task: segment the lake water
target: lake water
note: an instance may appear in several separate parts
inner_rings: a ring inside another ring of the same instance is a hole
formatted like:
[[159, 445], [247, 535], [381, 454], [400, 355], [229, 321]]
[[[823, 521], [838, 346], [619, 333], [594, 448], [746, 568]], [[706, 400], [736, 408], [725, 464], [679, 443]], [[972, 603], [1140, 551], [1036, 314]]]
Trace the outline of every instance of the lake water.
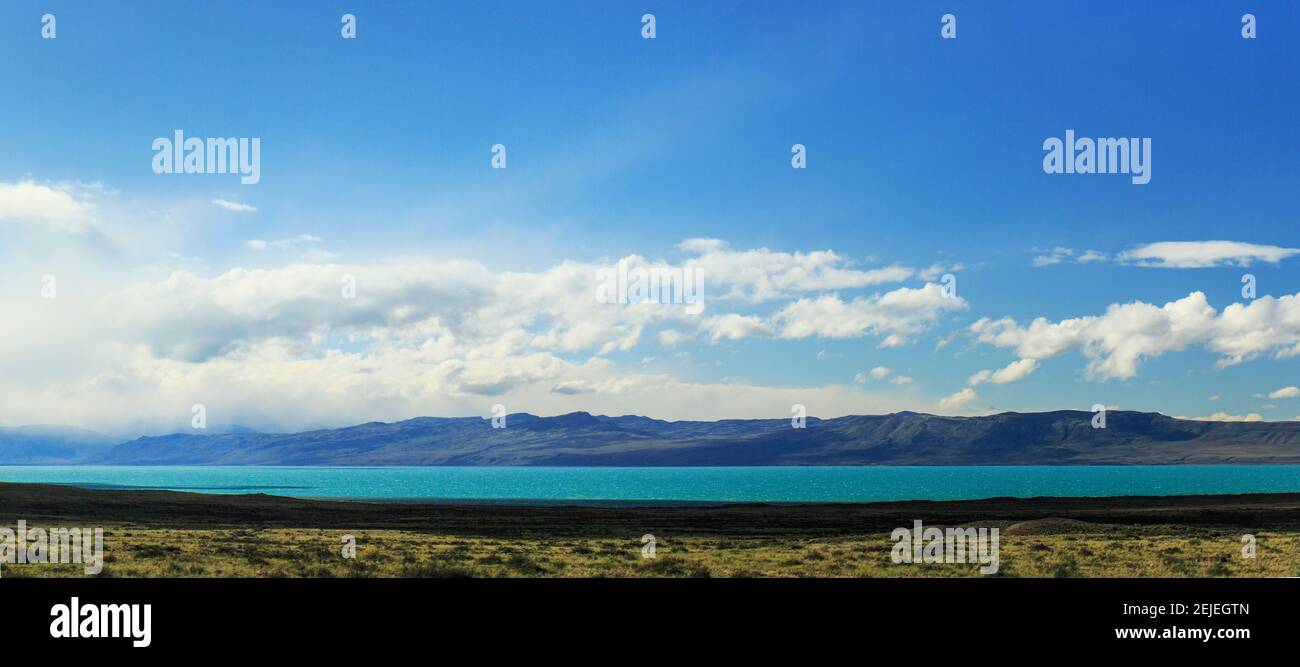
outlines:
[[50, 483], [99, 488], [160, 489], [209, 493], [258, 493], [311, 498], [370, 500], [572, 501], [661, 503], [666, 502], [855, 502], [922, 499], [949, 500], [997, 497], [1217, 494], [1300, 492], [1300, 466], [1210, 466], [851, 467], [672, 468], [474, 467], [256, 467], [156, 466], [0, 466], [0, 481]]

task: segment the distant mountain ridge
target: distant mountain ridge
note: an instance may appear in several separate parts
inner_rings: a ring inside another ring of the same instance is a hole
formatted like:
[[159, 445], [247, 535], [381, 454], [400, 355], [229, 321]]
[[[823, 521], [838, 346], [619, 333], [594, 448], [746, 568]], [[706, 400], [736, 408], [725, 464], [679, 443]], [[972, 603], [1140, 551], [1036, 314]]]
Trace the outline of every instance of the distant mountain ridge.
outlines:
[[[1078, 410], [1037, 413], [1006, 413], [977, 417], [948, 417], [909, 412], [828, 419], [809, 418], [805, 429], [793, 429], [788, 419], [669, 422], [640, 416], [607, 417], [578, 412], [550, 417], [519, 413], [507, 416], [507, 429], [492, 429], [488, 419], [422, 417], [391, 423], [373, 422], [342, 428], [280, 435], [242, 431], [208, 435], [182, 434], [139, 438], [108, 448], [96, 448], [60, 462], [127, 465], [480, 466], [693, 466], [844, 465], [983, 465], [1300, 463], [1300, 422], [1208, 422], [1176, 419], [1156, 413], [1108, 411], [1106, 429], [1091, 428], [1092, 414]], [[0, 463], [15, 463], [12, 453], [0, 439]]]
[[83, 459], [106, 452], [119, 442], [102, 434], [72, 427], [49, 425], [36, 425], [19, 427], [0, 427], [0, 464], [55, 464]]

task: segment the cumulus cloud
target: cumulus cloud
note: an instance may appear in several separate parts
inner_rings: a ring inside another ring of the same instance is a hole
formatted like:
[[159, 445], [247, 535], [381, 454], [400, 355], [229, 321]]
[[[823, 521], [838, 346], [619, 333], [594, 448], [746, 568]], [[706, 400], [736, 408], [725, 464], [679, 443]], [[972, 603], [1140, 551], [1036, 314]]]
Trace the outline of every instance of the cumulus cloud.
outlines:
[[673, 329], [666, 329], [659, 332], [657, 335], [658, 342], [665, 347], [673, 347], [689, 339], [687, 335]]
[[683, 241], [678, 248], [696, 255], [684, 263], [686, 268], [701, 268], [714, 298], [741, 300], [754, 303], [790, 297], [808, 292], [861, 288], [892, 282], [900, 282], [911, 278], [916, 272], [911, 268], [895, 266], [862, 270], [852, 267], [847, 259], [830, 250], [809, 252], [777, 252], [764, 248], [740, 251], [728, 249], [722, 240], [697, 238]]
[[[187, 272], [177, 272], [162, 281], [130, 285], [105, 296], [96, 315], [109, 325], [109, 335], [147, 344], [155, 356], [186, 361], [202, 361], [231, 352], [254, 342], [267, 340], [310, 341], [335, 336], [402, 336], [422, 326], [427, 330], [439, 323], [439, 317], [455, 318], [455, 308], [475, 306], [489, 298], [474, 278], [487, 275], [479, 266], [456, 263], [442, 266], [366, 268], [301, 264], [270, 270], [234, 269], [210, 279]], [[358, 276], [357, 299], [342, 299], [341, 282], [348, 275]]]
[[[730, 250], [721, 242], [697, 238], [681, 246], [705, 266], [708, 310], [692, 314], [687, 303], [599, 303], [597, 272], [608, 263], [564, 261], [534, 271], [500, 271], [469, 260], [350, 263], [303, 261], [270, 268], [207, 269], [211, 257], [178, 271], [172, 265], [97, 275], [60, 274], [60, 298], [52, 303], [0, 292], [0, 307], [21, 326], [0, 339], [0, 424], [34, 423], [51, 419], [107, 432], [156, 432], [185, 427], [194, 403], [207, 405], [211, 423], [240, 423], [260, 428], [287, 429], [406, 418], [421, 414], [462, 415], [484, 413], [494, 402], [544, 415], [580, 409], [679, 418], [787, 416], [790, 404], [803, 403], [818, 417], [939, 407], [936, 401], [853, 385], [763, 387], [740, 380], [689, 382], [624, 361], [644, 356], [636, 347], [648, 339], [666, 347], [757, 338], [773, 340], [873, 337], [883, 346], [902, 345], [934, 327], [945, 316], [969, 308], [962, 298], [944, 298], [941, 286], [928, 284], [863, 295], [846, 290], [915, 276], [910, 268], [861, 270], [830, 251], [809, 253]], [[273, 260], [276, 250], [312, 250], [322, 244], [320, 237], [305, 234], [282, 239], [251, 239], [247, 248]], [[33, 185], [68, 197], [74, 204], [60, 220], [70, 221], [91, 206], [74, 192]], [[902, 386], [913, 380], [880, 366], [868, 377]], [[627, 256], [629, 267], [657, 266], [638, 256]]]
[[93, 207], [83, 191], [70, 186], [53, 186], [41, 184], [29, 180], [12, 183], [0, 183], [0, 222], [36, 224], [58, 231], [76, 233], [84, 232], [91, 224]]
[[1300, 388], [1293, 386], [1288, 386], [1276, 390], [1268, 394], [1268, 397], [1272, 399], [1283, 398], [1293, 398], [1300, 397]]
[[857, 373], [855, 376], [855, 382], [861, 384], [868, 382], [870, 380], [883, 380], [889, 377], [893, 370], [884, 366], [878, 366], [865, 373]]
[[1218, 320], [1207, 345], [1210, 349], [1223, 355], [1219, 362], [1220, 366], [1234, 365], [1262, 354], [1272, 354], [1277, 358], [1289, 358], [1300, 354], [1300, 293], [1277, 298], [1266, 296], [1255, 299], [1246, 304], [1234, 303], [1225, 308]]
[[760, 317], [752, 315], [743, 315], [732, 313], [724, 315], [706, 318], [701, 324], [701, 328], [708, 333], [709, 339], [715, 342], [721, 340], [738, 340], [754, 336], [770, 336], [772, 332], [768, 324], [763, 321]]
[[443, 337], [416, 345], [378, 344], [359, 352], [324, 347], [317, 353], [304, 355], [292, 345], [266, 341], [202, 363], [154, 357], [146, 350], [118, 349], [111, 365], [78, 379], [25, 383], [21, 392], [0, 377], [0, 384], [13, 399], [0, 404], [0, 423], [30, 423], [30, 414], [57, 415], [61, 422], [112, 433], [187, 431], [191, 405], [201, 402], [207, 408], [210, 426], [240, 424], [262, 429], [289, 430], [353, 424], [374, 420], [393, 421], [420, 415], [486, 415], [493, 403], [502, 403], [510, 410], [553, 415], [580, 409], [600, 414], [643, 414], [668, 419], [779, 418], [788, 414], [790, 404], [802, 403], [818, 416], [891, 412], [918, 406], [895, 396], [870, 394], [841, 387], [768, 387], [746, 383], [684, 382], [669, 375], [622, 370], [603, 360], [570, 361], [546, 352], [510, 352], [510, 346], [464, 346]]
[[896, 347], [906, 344], [912, 337], [927, 330], [946, 312], [967, 309], [967, 303], [959, 297], [944, 297], [942, 287], [932, 283], [919, 288], [901, 288], [885, 293], [844, 301], [838, 294], [825, 294], [815, 298], [801, 298], [787, 304], [766, 318], [755, 315], [728, 314], [702, 318], [698, 327], [706, 333], [711, 341], [739, 340], [751, 337], [769, 337], [779, 339], [880, 337], [880, 347]]
[[1276, 264], [1282, 260], [1300, 253], [1300, 249], [1222, 240], [1210, 241], [1170, 241], [1153, 243], [1135, 247], [1118, 255], [1120, 261], [1145, 266], [1164, 268], [1205, 268], [1219, 266], [1248, 266], [1257, 261]]
[[556, 384], [552, 391], [553, 393], [570, 395], [582, 393], [589, 391], [589, 387], [587, 382], [582, 380], [574, 380], [572, 381], [566, 381]]
[[944, 312], [964, 310], [969, 306], [961, 297], [944, 297], [941, 286], [931, 283], [919, 288], [900, 288], [886, 293], [844, 301], [838, 295], [830, 294], [811, 299], [803, 298], [787, 305], [771, 318], [776, 337], [784, 339], [797, 339], [811, 337], [838, 338], [854, 338], [868, 336], [883, 336], [882, 347], [894, 347], [906, 343], [908, 339], [928, 329]]
[[940, 400], [938, 405], [942, 408], [949, 410], [954, 410], [964, 407], [979, 397], [974, 389], [967, 387], [955, 393]]
[[1032, 358], [1026, 358], [1011, 363], [1003, 368], [995, 370], [982, 370], [972, 375], [967, 383], [972, 386], [987, 382], [994, 384], [1005, 384], [1017, 381], [1030, 375], [1038, 366], [1037, 360]]
[[1054, 322], [1039, 317], [1024, 327], [1010, 318], [997, 319], [981, 318], [969, 327], [979, 342], [1014, 350], [1024, 358], [1046, 359], [1071, 350], [1080, 350], [1089, 360], [1086, 373], [1093, 379], [1125, 379], [1134, 377], [1142, 360], [1199, 346], [1220, 354], [1219, 366], [1233, 365], [1262, 354], [1283, 358], [1300, 354], [1300, 295], [1289, 295], [1278, 298], [1265, 296], [1245, 304], [1235, 302], [1218, 314], [1202, 292], [1193, 292], [1186, 297], [1158, 306], [1139, 301], [1110, 305], [1103, 315], [1081, 317]]
[[[131, 285], [105, 296], [97, 314], [112, 326], [107, 335], [147, 344], [156, 356], [197, 362], [229, 354], [258, 341], [283, 340], [309, 348], [331, 341], [415, 343], [445, 337], [463, 344], [484, 345], [503, 353], [533, 350], [606, 353], [635, 346], [648, 324], [687, 319], [685, 304], [600, 304], [593, 297], [593, 267], [568, 262], [538, 273], [496, 273], [471, 260], [430, 264], [358, 265], [295, 264], [276, 269], [235, 269], [209, 279], [179, 271], [161, 281]], [[344, 282], [355, 285], [355, 298], [343, 298]]]
[[225, 210], [238, 213], [252, 213], [258, 210], [255, 206], [223, 199], [214, 199], [211, 203]]
[[[634, 411], [672, 419], [783, 415], [794, 402], [815, 406], [819, 416], [919, 407], [849, 387], [771, 389], [742, 383], [685, 383], [666, 375], [621, 369], [608, 355], [633, 348], [656, 328], [660, 345], [677, 345], [701, 336], [712, 341], [818, 335], [797, 309], [761, 315], [710, 311], [707, 316], [689, 313], [687, 303], [601, 303], [595, 298], [598, 264], [567, 261], [536, 272], [496, 272], [475, 261], [422, 263], [345, 264], [299, 263], [264, 269], [235, 268], [212, 275], [177, 270], [155, 280], [103, 281], [104, 293], [59, 300], [73, 320], [91, 317], [96, 323], [93, 339], [76, 338], [82, 328], [32, 319], [32, 329], [53, 332], [0, 340], [0, 390], [24, 396], [0, 407], [0, 422], [28, 423], [46, 418], [71, 396], [78, 396], [76, 412], [59, 409], [62, 420], [104, 430], [186, 423], [192, 403], [208, 405], [210, 418], [220, 415], [259, 427], [288, 428], [408, 417], [417, 414], [470, 414], [485, 410], [484, 401], [509, 401], [509, 409]], [[924, 329], [938, 312], [965, 305], [959, 300], [936, 301], [937, 285], [843, 302], [831, 295], [861, 335], [907, 335]], [[794, 292], [840, 281], [840, 274], [814, 269], [811, 283], [787, 276], [766, 285], [761, 279], [746, 283], [746, 295]], [[316, 246], [320, 238], [304, 235], [278, 240], [252, 239], [249, 248], [263, 251]], [[823, 261], [773, 253], [779, 274], [785, 262]], [[685, 244], [706, 253], [726, 252], [719, 243]], [[644, 259], [629, 256], [631, 266], [650, 266]], [[55, 354], [67, 362], [55, 367], [47, 363]], [[355, 298], [345, 298], [344, 285], [354, 286]], [[11, 380], [25, 377], [21, 393]], [[869, 279], [850, 274], [849, 283]], [[25, 366], [42, 368], [36, 377]]]

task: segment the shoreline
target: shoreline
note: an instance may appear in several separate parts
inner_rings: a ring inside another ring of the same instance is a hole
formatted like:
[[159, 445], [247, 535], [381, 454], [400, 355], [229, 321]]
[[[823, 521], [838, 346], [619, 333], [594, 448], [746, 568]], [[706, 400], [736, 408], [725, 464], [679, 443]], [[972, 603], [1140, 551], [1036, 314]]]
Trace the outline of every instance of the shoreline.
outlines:
[[925, 517], [949, 522], [1010, 521], [1062, 518], [1126, 525], [1165, 524], [1208, 526], [1300, 527], [1300, 493], [1269, 493], [1159, 496], [997, 497], [974, 500], [916, 500], [869, 502], [776, 502], [678, 502], [642, 504], [638, 501], [503, 501], [312, 499], [256, 493], [220, 494], [160, 490], [90, 488], [60, 484], [0, 483], [0, 520], [41, 517], [70, 521], [96, 520], [119, 523], [204, 526], [231, 522], [322, 527], [362, 522], [379, 527], [410, 527], [413, 521], [477, 518], [487, 522], [528, 519], [528, 523], [559, 526], [586, 519], [672, 519], [672, 523], [708, 529], [733, 521], [738, 529], [760, 519], [769, 528], [803, 529], [807, 520], [826, 528], [861, 528], [897, 523], [902, 518]]

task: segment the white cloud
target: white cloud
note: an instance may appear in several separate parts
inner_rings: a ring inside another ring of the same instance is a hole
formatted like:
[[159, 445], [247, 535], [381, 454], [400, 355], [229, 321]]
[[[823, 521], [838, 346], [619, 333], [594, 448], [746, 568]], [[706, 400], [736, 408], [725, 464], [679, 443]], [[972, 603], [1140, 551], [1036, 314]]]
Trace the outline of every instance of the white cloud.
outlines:
[[1214, 241], [1161, 241], [1137, 246], [1111, 257], [1103, 252], [1091, 249], [1080, 252], [1068, 247], [1056, 247], [1048, 250], [1034, 249], [1038, 254], [1031, 260], [1034, 267], [1050, 266], [1067, 262], [1080, 264], [1113, 261], [1140, 266], [1163, 268], [1205, 268], [1219, 266], [1248, 266], [1257, 261], [1275, 264], [1287, 258], [1300, 253], [1300, 248], [1292, 248], [1232, 241], [1218, 240]]
[[671, 329], [666, 329], [661, 331], [657, 335], [657, 339], [662, 346], [667, 347], [674, 347], [679, 344], [688, 339], [688, 337], [679, 331]]
[[240, 213], [248, 213], [257, 212], [258, 209], [254, 206], [238, 202], [222, 199], [214, 199], [211, 203], [219, 207], [228, 211]]
[[705, 318], [701, 324], [701, 328], [708, 333], [710, 340], [715, 342], [721, 340], [738, 340], [754, 336], [771, 336], [771, 331], [767, 324], [758, 316], [731, 313], [724, 315]]
[[1214, 241], [1170, 241], [1153, 243], [1133, 248], [1120, 254], [1117, 260], [1144, 266], [1167, 268], [1202, 268], [1218, 266], [1248, 266], [1257, 261], [1275, 264], [1286, 258], [1300, 253], [1300, 249], [1231, 241], [1218, 240]]
[[809, 292], [860, 288], [910, 279], [915, 273], [914, 269], [898, 266], [863, 270], [852, 268], [846, 259], [829, 250], [809, 252], [776, 252], [765, 248], [741, 251], [730, 250], [720, 239], [696, 239], [683, 241], [678, 248], [697, 255], [684, 261], [685, 267], [702, 269], [704, 278], [711, 291], [721, 288], [720, 292], [709, 295], [714, 298], [740, 300], [754, 303], [790, 297]]
[[940, 400], [938, 405], [943, 408], [951, 410], [960, 408], [967, 405], [978, 398], [977, 392], [969, 387], [967, 387], [955, 393]]
[[699, 329], [707, 333], [710, 341], [737, 340], [752, 337], [773, 337], [778, 339], [882, 337], [880, 347], [896, 347], [906, 344], [912, 337], [929, 329], [945, 311], [967, 309], [967, 303], [959, 297], [944, 298], [939, 284], [928, 284], [920, 288], [899, 288], [890, 292], [844, 301], [836, 294], [828, 294], [815, 298], [801, 298], [784, 306], [767, 318], [733, 313], [703, 318], [699, 321]]
[[1065, 247], [1057, 247], [1047, 251], [1038, 251], [1046, 253], [1034, 257], [1032, 261], [1033, 266], [1040, 267], [1055, 265], [1074, 257], [1074, 249]]
[[988, 381], [994, 384], [1005, 384], [1017, 381], [1031, 374], [1038, 366], [1037, 360], [1030, 358], [1026, 358], [1011, 363], [1007, 366], [994, 372]]
[[688, 238], [679, 243], [677, 247], [682, 250], [693, 253], [698, 254], [721, 251], [728, 246], [726, 242], [720, 239], [712, 238]]
[[876, 395], [844, 387], [767, 387], [746, 383], [685, 382], [668, 375], [621, 369], [604, 360], [570, 361], [544, 351], [534, 352], [500, 340], [471, 346], [445, 336], [416, 343], [375, 344], [362, 351], [343, 351], [324, 342], [307, 353], [287, 341], [260, 341], [237, 352], [197, 363], [153, 356], [147, 349], [110, 345], [103, 367], [80, 378], [22, 383], [23, 391], [7, 377], [0, 377], [0, 388], [15, 399], [0, 403], [0, 424], [34, 423], [32, 416], [58, 415], [60, 422], [112, 433], [188, 431], [191, 404], [202, 403], [207, 407], [210, 426], [240, 424], [265, 429], [290, 430], [354, 424], [374, 420], [392, 421], [420, 415], [455, 416], [486, 414], [493, 403], [503, 403], [508, 410], [550, 415], [583, 409], [599, 414], [640, 414], [669, 419], [768, 418], [787, 416], [791, 404], [805, 403], [812, 414], [823, 417], [917, 409], [916, 401], [886, 394]]
[[[860, 384], [868, 382], [868, 380], [883, 380], [889, 377], [893, 370], [884, 366], [878, 366], [865, 373], [858, 373], [855, 377], [855, 382]], [[903, 384], [912, 380], [909, 378], [903, 382], [894, 382], [897, 384]]]
[[[200, 360], [231, 353], [254, 342], [281, 339], [311, 344], [333, 340], [412, 343], [444, 337], [465, 344], [504, 346], [502, 352], [532, 350], [605, 353], [634, 346], [647, 324], [685, 319], [683, 304], [598, 304], [593, 297], [593, 268], [568, 262], [539, 273], [494, 273], [475, 262], [455, 261], [432, 264], [352, 265], [296, 264], [276, 269], [234, 269], [211, 279], [177, 271], [164, 281], [131, 285], [105, 297], [99, 315], [116, 327], [108, 335], [148, 344], [158, 356], [187, 360]], [[345, 299], [340, 295], [344, 275], [356, 280], [356, 299]]]
[[1224, 355], [1218, 364], [1222, 366], [1233, 365], [1262, 354], [1272, 353], [1276, 358], [1289, 358], [1300, 354], [1300, 293], [1277, 298], [1265, 296], [1252, 300], [1248, 304], [1234, 303], [1225, 308], [1218, 320], [1207, 346], [1212, 350]]
[[787, 305], [775, 314], [772, 319], [777, 338], [797, 339], [815, 336], [829, 338], [852, 338], [870, 336], [885, 336], [881, 346], [892, 347], [904, 344], [909, 338], [927, 330], [945, 311], [964, 310], [969, 306], [961, 297], [943, 297], [941, 286], [931, 283], [919, 288], [900, 288], [884, 294], [858, 298], [845, 302], [837, 295], [824, 295], [815, 299], [803, 298]]
[[271, 241], [259, 239], [253, 239], [246, 241], [244, 245], [251, 250], [261, 252], [273, 249], [287, 251], [297, 251], [297, 254], [302, 260], [316, 262], [332, 260], [336, 258], [335, 254], [318, 246], [324, 241], [319, 237], [308, 234], [302, 234], [293, 237]]
[[1077, 252], [1072, 248], [1059, 246], [1049, 250], [1033, 249], [1042, 254], [1035, 256], [1032, 261], [1033, 266], [1038, 267], [1050, 266], [1067, 262], [1082, 264], [1108, 261], [1109, 257], [1104, 253], [1091, 249], [1081, 252]]
[[1026, 358], [1011, 363], [1003, 368], [995, 370], [982, 370], [972, 375], [968, 380], [968, 384], [973, 386], [986, 382], [994, 384], [1005, 384], [1017, 381], [1031, 374], [1038, 366], [1038, 362], [1032, 358]]
[[252, 239], [245, 242], [246, 247], [258, 251], [263, 251], [272, 248], [284, 249], [307, 245], [318, 244], [322, 242], [322, 238], [309, 234], [301, 234], [293, 237], [272, 241], [267, 241], [259, 239]]
[[891, 384], [900, 385], [905, 385], [909, 384], [913, 382], [913, 378], [910, 376], [904, 375], [900, 375], [891, 379], [890, 382]]
[[949, 266], [939, 263], [935, 263], [924, 269], [917, 272], [917, 277], [926, 282], [932, 282], [940, 279], [945, 274], [958, 272], [966, 268], [963, 263], [959, 262]]
[[1268, 397], [1272, 399], [1283, 398], [1293, 398], [1300, 397], [1300, 388], [1293, 386], [1287, 386], [1274, 391], [1268, 394]]
[[1254, 422], [1263, 421], [1263, 417], [1258, 413], [1250, 413], [1246, 415], [1234, 415], [1224, 412], [1217, 412], [1207, 416], [1193, 417], [1178, 416], [1177, 419], [1200, 421], [1241, 422]]
[[[330, 264], [300, 263], [269, 269], [234, 268], [211, 276], [183, 270], [154, 280], [102, 281], [105, 293], [60, 297], [58, 310], [32, 307], [30, 299], [0, 303], [32, 326], [32, 334], [0, 338], [0, 393], [22, 397], [0, 404], [0, 423], [34, 423], [54, 414], [67, 423], [109, 432], [167, 431], [186, 427], [193, 403], [206, 404], [211, 424], [230, 420], [260, 428], [292, 429], [405, 418], [421, 414], [460, 415], [484, 413], [492, 402], [545, 415], [579, 409], [618, 414], [633, 412], [675, 419], [784, 416], [792, 403], [804, 403], [818, 417], [940, 407], [894, 391], [875, 395], [853, 386], [771, 388], [742, 382], [698, 383], [617, 365], [605, 355], [633, 349], [655, 327], [661, 344], [679, 344], [704, 333], [712, 340], [765, 337], [876, 335], [901, 339], [926, 329], [943, 312], [967, 307], [960, 299], [943, 299], [936, 284], [843, 302], [834, 294], [765, 316], [737, 313], [687, 314], [686, 304], [601, 304], [594, 299], [596, 265], [567, 261], [537, 272], [497, 272], [471, 260], [432, 263]], [[307, 235], [265, 243], [265, 249], [315, 245], [319, 239]], [[356, 299], [342, 299], [341, 280], [346, 274], [356, 277]], [[818, 306], [843, 319], [812, 323]], [[89, 317], [96, 322], [93, 334], [75, 323]]]
[[573, 380], [571, 381], [564, 381], [557, 384], [553, 387], [552, 392], [559, 394], [571, 395], [589, 392], [591, 390], [588, 383], [583, 380]]
[[0, 223], [7, 222], [36, 224], [58, 231], [76, 233], [84, 232], [91, 224], [93, 208], [83, 191], [69, 186], [52, 186], [39, 184], [33, 181], [21, 181], [14, 183], [0, 183]]
[[1055, 322], [1040, 317], [1023, 327], [1010, 318], [995, 320], [981, 318], [969, 327], [979, 342], [1014, 350], [1022, 357], [1041, 359], [1049, 358], [1070, 350], [1080, 350], [1089, 360], [1086, 373], [1093, 379], [1126, 379], [1136, 376], [1140, 361], [1199, 345], [1221, 355], [1218, 366], [1233, 365], [1262, 354], [1272, 354], [1281, 359], [1300, 354], [1300, 295], [1289, 295], [1278, 298], [1263, 296], [1246, 304], [1234, 303], [1218, 314], [1200, 291], [1160, 307], [1140, 301], [1110, 305], [1104, 315], [1079, 317]]
[[[179, 271], [162, 280], [130, 284], [105, 295], [89, 309], [103, 326], [96, 335], [122, 359], [132, 359], [132, 369], [119, 369], [110, 376], [144, 384], [179, 375], [208, 375], [222, 368], [236, 385], [239, 378], [264, 380], [263, 370], [273, 368], [309, 379], [308, 367], [322, 372], [405, 375], [408, 369], [423, 369], [422, 385], [454, 396], [499, 395], [536, 389], [549, 397], [622, 391], [616, 370], [602, 366], [604, 354], [633, 348], [651, 325], [674, 325], [657, 332], [661, 343], [672, 346], [690, 338], [678, 328], [694, 325], [715, 340], [774, 334], [768, 322], [759, 316], [727, 313], [704, 319], [688, 315], [685, 304], [602, 304], [593, 299], [595, 266], [568, 261], [537, 273], [498, 273], [474, 262], [456, 261], [433, 264], [337, 265], [296, 264], [274, 269], [234, 269], [210, 278]], [[887, 321], [879, 326], [889, 330], [911, 326], [909, 300], [887, 295], [870, 299]], [[560, 357], [563, 353], [596, 355], [581, 367], [600, 368], [604, 378], [575, 377], [574, 362]], [[318, 238], [305, 235], [264, 244], [267, 249], [320, 242]], [[340, 290], [343, 275], [356, 277], [356, 299], [343, 299]]]

